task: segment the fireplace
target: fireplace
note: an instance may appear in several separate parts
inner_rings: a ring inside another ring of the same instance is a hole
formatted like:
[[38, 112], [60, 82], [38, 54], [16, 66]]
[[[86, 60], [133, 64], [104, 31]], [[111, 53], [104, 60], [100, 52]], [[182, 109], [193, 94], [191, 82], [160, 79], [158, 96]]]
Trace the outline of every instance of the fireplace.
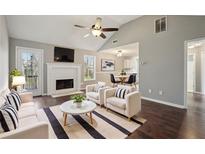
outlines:
[[59, 80], [56, 80], [56, 90], [60, 90], [65, 89], [74, 88], [74, 83], [73, 79], [63, 79]]

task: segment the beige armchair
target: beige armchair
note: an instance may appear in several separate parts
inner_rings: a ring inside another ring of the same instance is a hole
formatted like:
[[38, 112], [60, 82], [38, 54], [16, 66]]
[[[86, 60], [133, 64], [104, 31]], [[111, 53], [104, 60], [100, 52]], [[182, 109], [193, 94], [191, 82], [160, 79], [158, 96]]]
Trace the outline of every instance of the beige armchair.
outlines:
[[87, 85], [86, 88], [86, 98], [89, 100], [93, 101], [101, 106], [105, 105], [104, 104], [104, 93], [105, 89], [109, 88], [105, 86], [105, 85], [104, 83], [104, 87], [99, 89], [99, 91], [97, 92], [95, 91], [96, 87], [97, 84], [93, 84], [91, 85]]
[[[130, 118], [137, 114], [137, 113], [141, 111], [141, 100], [140, 93], [137, 91], [132, 91], [131, 87], [129, 86], [119, 86], [116, 88], [106, 89], [104, 93], [104, 104], [107, 109], [110, 109], [119, 113], [126, 116], [130, 121]], [[118, 87], [123, 87], [129, 90], [129, 92], [125, 97], [124, 99], [116, 97], [115, 98], [115, 93]]]

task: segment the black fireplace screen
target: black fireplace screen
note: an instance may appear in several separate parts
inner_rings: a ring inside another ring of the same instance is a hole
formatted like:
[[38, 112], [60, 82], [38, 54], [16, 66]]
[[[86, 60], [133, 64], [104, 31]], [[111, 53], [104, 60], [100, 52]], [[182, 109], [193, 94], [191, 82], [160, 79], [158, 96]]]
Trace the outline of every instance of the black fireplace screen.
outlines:
[[61, 80], [56, 80], [56, 90], [66, 89], [73, 88], [74, 87], [73, 83], [73, 79], [65, 79]]

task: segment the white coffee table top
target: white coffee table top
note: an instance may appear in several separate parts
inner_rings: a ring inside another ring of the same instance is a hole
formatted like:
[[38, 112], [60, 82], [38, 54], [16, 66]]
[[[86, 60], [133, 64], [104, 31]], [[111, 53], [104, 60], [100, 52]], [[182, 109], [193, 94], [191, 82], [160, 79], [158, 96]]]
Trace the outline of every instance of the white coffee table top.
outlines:
[[87, 101], [87, 100], [83, 102], [81, 107], [80, 108], [76, 107], [76, 105], [77, 104], [73, 103], [73, 100], [69, 100], [71, 101], [68, 101], [64, 103], [61, 105], [60, 106], [60, 110], [65, 113], [72, 114], [82, 114], [86, 113], [91, 112], [97, 107], [95, 103], [91, 101]]

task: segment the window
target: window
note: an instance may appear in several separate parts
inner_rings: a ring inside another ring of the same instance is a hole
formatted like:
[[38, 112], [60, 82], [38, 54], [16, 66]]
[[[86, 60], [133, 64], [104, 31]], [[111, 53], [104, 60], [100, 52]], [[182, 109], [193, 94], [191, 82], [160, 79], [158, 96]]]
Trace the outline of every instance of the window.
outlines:
[[96, 69], [95, 71], [96, 65], [95, 67], [96, 63], [96, 57], [94, 56], [89, 55], [85, 55], [84, 58], [84, 81], [95, 80], [95, 79]]
[[168, 18], [165, 17], [155, 20], [155, 33], [164, 32], [162, 31], [167, 31], [167, 19]]

